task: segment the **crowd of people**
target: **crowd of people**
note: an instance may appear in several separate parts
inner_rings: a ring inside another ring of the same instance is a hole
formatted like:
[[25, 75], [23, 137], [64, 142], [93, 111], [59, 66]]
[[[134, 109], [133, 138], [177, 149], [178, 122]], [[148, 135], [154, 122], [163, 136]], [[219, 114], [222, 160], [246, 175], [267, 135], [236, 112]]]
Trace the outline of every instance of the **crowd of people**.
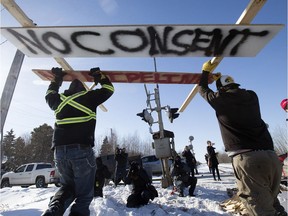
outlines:
[[[112, 174], [100, 158], [96, 158], [93, 150], [96, 121], [96, 110], [98, 106], [110, 98], [114, 92], [114, 87], [108, 77], [103, 74], [99, 68], [91, 68], [89, 75], [93, 77], [95, 85], [100, 84], [102, 88], [88, 91], [79, 79], [73, 80], [67, 90], [60, 94], [59, 90], [66, 72], [59, 68], [51, 68], [54, 78], [49, 85], [45, 98], [48, 105], [55, 113], [56, 118], [51, 149], [54, 151], [55, 164], [60, 174], [62, 185], [51, 199], [46, 210], [41, 216], [61, 216], [71, 204], [69, 216], [90, 216], [89, 206], [94, 197], [103, 197], [103, 190], [105, 179], [110, 178]], [[283, 216], [287, 214], [277, 198], [279, 191], [281, 176], [282, 166], [275, 152], [272, 139], [265, 123], [261, 118], [259, 102], [256, 93], [250, 90], [241, 89], [231, 76], [223, 76], [219, 74], [215, 76], [217, 92], [215, 92], [208, 87], [208, 76], [218, 64], [208, 61], [203, 64], [201, 78], [199, 84], [199, 93], [215, 111], [219, 124], [225, 150], [231, 158], [237, 183], [238, 195], [251, 216], [272, 216], [276, 215]], [[145, 169], [136, 161], [132, 162], [128, 172], [126, 171], [128, 155], [125, 149], [116, 148], [115, 153], [116, 168], [114, 174], [114, 183], [116, 188], [121, 180], [126, 184], [133, 184], [133, 189], [127, 199], [126, 207], [131, 208], [136, 208], [147, 204], [156, 197], [158, 193]], [[179, 154], [174, 157], [170, 172], [175, 190], [181, 197], [185, 196], [184, 189], [188, 188], [189, 196], [195, 196], [194, 192], [197, 182], [195, 175], [198, 173], [196, 160], [194, 155], [190, 150], [188, 145], [181, 154], [187, 160], [183, 163]], [[215, 181], [221, 181], [218, 166], [217, 154], [211, 141], [207, 141], [207, 152], [205, 158]], [[280, 104], [287, 112], [287, 100]]]

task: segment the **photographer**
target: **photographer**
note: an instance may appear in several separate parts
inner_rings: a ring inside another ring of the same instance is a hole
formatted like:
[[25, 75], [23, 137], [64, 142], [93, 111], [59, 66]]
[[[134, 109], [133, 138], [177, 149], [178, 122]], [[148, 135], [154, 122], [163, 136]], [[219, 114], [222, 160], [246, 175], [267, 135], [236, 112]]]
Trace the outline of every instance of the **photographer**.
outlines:
[[116, 187], [118, 187], [117, 186], [121, 180], [125, 183], [126, 171], [128, 159], [128, 153], [126, 153], [126, 149], [124, 148], [121, 149], [121, 148], [116, 147], [115, 152], [115, 159], [116, 163], [114, 179], [114, 183]]
[[128, 184], [132, 184], [133, 186], [132, 192], [127, 199], [127, 202], [126, 207], [131, 208], [137, 208], [143, 205], [147, 205], [150, 199], [152, 200], [156, 197], [158, 197], [158, 193], [154, 186], [151, 184], [152, 182], [147, 173], [140, 165], [140, 164], [135, 161], [131, 162], [131, 166], [127, 175], [126, 182]]
[[189, 187], [189, 196], [195, 196], [194, 193], [197, 182], [197, 178], [193, 176], [194, 177], [190, 176], [190, 169], [185, 162], [181, 162], [181, 157], [178, 155], [177, 155], [171, 167], [170, 173], [174, 183], [174, 187], [177, 191], [178, 192], [180, 197], [184, 197], [184, 189], [187, 187]]

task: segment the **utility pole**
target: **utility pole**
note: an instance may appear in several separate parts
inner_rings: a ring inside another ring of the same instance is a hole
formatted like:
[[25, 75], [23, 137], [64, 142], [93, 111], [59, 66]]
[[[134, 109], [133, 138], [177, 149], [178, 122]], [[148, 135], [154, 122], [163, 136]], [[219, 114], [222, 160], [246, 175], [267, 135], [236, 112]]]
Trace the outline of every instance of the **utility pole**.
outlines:
[[156, 153], [156, 157], [159, 153], [157, 154], [158, 147], [160, 147], [159, 152], [160, 150], [162, 151], [163, 144], [164, 148], [168, 150], [167, 154], [165, 155], [164, 153], [163, 157], [160, 157], [161, 162], [162, 166], [162, 177], [161, 181], [162, 185], [163, 188], [167, 188], [169, 186], [173, 185], [173, 183], [169, 170], [169, 166], [168, 161], [171, 156], [174, 149], [174, 141], [173, 143], [172, 150], [170, 144], [170, 139], [169, 137], [165, 137], [164, 128], [162, 118], [162, 110], [160, 100], [159, 88], [157, 84], [157, 87], [154, 89], [155, 93], [156, 110], [158, 114], [158, 121], [160, 137], [158, 139], [154, 139], [154, 145]]
[[[0, 153], [0, 157], [1, 169], [2, 167], [2, 163], [4, 154], [3, 153], [3, 139], [4, 127], [6, 119], [11, 102], [18, 79], [22, 65], [25, 55], [19, 50], [17, 50], [13, 61], [7, 78], [5, 83], [0, 102], [1, 106], [1, 130], [0, 128], [1, 136]], [[0, 173], [0, 177], [2, 177], [1, 175]]]
[[[142, 111], [143, 112], [136, 114], [139, 116], [146, 122], [150, 125], [150, 132], [153, 136], [153, 141], [152, 145], [155, 150], [155, 156], [160, 159], [162, 167], [162, 177], [161, 181], [163, 189], [173, 185], [173, 182], [169, 170], [169, 166], [168, 162], [169, 158], [173, 157], [175, 152], [174, 133], [170, 131], [164, 129], [162, 117], [162, 109], [167, 110], [171, 110], [169, 106], [161, 107], [159, 90], [158, 84], [154, 90], [154, 93], [150, 94], [147, 90], [146, 85], [144, 85], [147, 97], [147, 108]], [[158, 117], [158, 121], [154, 122], [154, 120], [150, 113], [156, 110]], [[159, 132], [153, 132], [151, 126], [156, 123], [158, 123], [159, 128]], [[172, 115], [168, 113], [169, 118], [178, 118], [178, 115]], [[156, 107], [152, 107], [151, 102], [155, 100]], [[154, 95], [154, 98], [150, 97]]]

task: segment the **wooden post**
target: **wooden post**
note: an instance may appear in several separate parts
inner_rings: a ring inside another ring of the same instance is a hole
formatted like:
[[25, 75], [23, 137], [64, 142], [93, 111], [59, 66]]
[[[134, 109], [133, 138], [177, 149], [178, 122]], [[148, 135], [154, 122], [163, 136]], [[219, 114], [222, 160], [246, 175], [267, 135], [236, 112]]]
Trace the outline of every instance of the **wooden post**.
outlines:
[[[256, 15], [261, 9], [266, 2], [268, 0], [251, 0], [250, 2], [237, 21], [236, 24], [240, 24], [242, 25], [246, 24], [250, 24], [253, 19]], [[178, 112], [183, 112], [189, 104], [194, 97], [198, 92], [198, 84], [196, 84], [191, 91], [179, 109]], [[223, 57], [214, 57], [213, 59], [212, 57], [211, 63], [215, 63], [216, 62], [220, 63], [222, 61]], [[214, 70], [216, 68], [215, 66]]]
[[[15, 2], [14, 0], [1, 0], [1, 3], [10, 14], [24, 27], [37, 27], [33, 22], [22, 10]], [[73, 70], [73, 69], [64, 58], [58, 57], [54, 57], [55, 61], [65, 70]], [[107, 110], [102, 103], [100, 106], [99, 104], [100, 109], [102, 109], [105, 113]], [[95, 86], [93, 86], [90, 88], [83, 82], [83, 86], [84, 85], [86, 89], [92, 89]]]
[[6, 119], [10, 105], [13, 95], [17, 82], [18, 78], [21, 68], [25, 55], [19, 50], [17, 50], [13, 61], [7, 78], [5, 84], [2, 94], [0, 102], [1, 106], [1, 137], [0, 154], [0, 158], [1, 166], [2, 166], [3, 150], [2, 146], [3, 142], [3, 130]]

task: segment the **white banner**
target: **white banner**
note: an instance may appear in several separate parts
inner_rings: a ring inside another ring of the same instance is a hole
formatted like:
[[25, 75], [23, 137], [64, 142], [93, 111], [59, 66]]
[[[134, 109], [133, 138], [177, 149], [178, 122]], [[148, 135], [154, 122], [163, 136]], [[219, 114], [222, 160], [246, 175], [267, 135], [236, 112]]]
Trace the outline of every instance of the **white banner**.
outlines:
[[255, 56], [283, 27], [283, 25], [136, 25], [134, 26], [81, 26], [59, 27], [61, 26], [49, 27], [19, 28], [1, 28], [1, 34], [26, 55], [32, 57], [213, 57], [217, 56], [228, 57], [238, 57]]

